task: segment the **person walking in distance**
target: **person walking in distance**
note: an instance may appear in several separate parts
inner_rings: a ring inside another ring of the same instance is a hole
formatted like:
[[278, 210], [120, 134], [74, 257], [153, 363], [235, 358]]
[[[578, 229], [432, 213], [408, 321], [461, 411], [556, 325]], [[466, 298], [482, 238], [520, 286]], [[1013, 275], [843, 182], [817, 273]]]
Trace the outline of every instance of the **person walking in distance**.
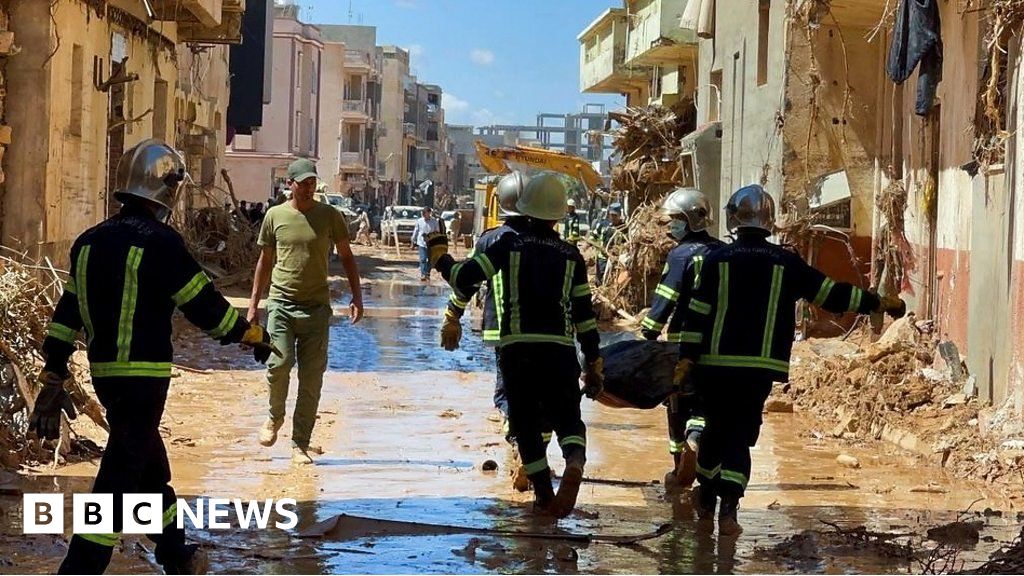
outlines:
[[440, 231], [440, 226], [439, 221], [432, 216], [432, 208], [428, 206], [423, 208], [422, 215], [416, 222], [410, 241], [412, 245], [418, 249], [419, 256], [420, 272], [422, 282], [428, 282], [430, 277], [431, 270], [428, 255], [426, 240], [427, 236]]
[[249, 321], [259, 321], [259, 301], [269, 285], [269, 297], [267, 301], [267, 329], [275, 346], [282, 351], [282, 356], [270, 360], [267, 371], [269, 414], [259, 433], [259, 441], [264, 446], [273, 446], [283, 422], [292, 366], [298, 365], [298, 388], [292, 422], [292, 461], [297, 464], [311, 464], [309, 444], [317, 414], [327, 359], [330, 320], [332, 316], [331, 297], [327, 277], [332, 246], [337, 250], [351, 291], [349, 311], [352, 324], [362, 319], [363, 307], [359, 272], [349, 241], [349, 233], [343, 215], [331, 206], [314, 200], [318, 177], [315, 164], [307, 159], [298, 159], [288, 166], [288, 179], [291, 190], [291, 199], [266, 211], [257, 242], [262, 249], [256, 268], [248, 314]]

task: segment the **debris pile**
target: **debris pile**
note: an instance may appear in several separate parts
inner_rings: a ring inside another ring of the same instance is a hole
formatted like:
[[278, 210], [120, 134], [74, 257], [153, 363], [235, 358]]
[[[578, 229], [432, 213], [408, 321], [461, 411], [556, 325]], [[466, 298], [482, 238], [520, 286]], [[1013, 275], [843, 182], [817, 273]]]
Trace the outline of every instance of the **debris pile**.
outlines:
[[607, 251], [608, 265], [602, 285], [595, 289], [596, 298], [601, 302], [630, 316], [634, 315], [648, 305], [652, 293], [659, 282], [668, 253], [677, 243], [666, 234], [665, 228], [660, 222], [659, 207], [653, 204], [644, 204], [634, 209], [627, 220], [627, 232], [622, 239], [613, 238]]
[[[56, 302], [63, 289], [64, 280], [47, 259], [42, 264], [32, 261], [25, 255], [0, 246], [8, 255], [0, 256], [0, 467], [13, 468], [26, 461], [49, 459], [39, 442], [26, 437], [28, 415], [38, 392], [36, 380], [43, 359], [38, 354]], [[72, 367], [72, 378], [66, 385], [79, 412], [94, 420], [103, 428], [107, 427], [102, 409], [83, 387], [88, 378], [87, 372], [75, 363]], [[76, 438], [61, 448], [73, 452], [79, 443]]]
[[966, 373], [959, 355], [952, 343], [939, 343], [930, 321], [917, 322], [912, 314], [892, 324], [878, 342], [861, 346], [838, 339], [809, 340], [796, 344], [789, 381], [777, 391], [792, 400], [797, 409], [814, 415], [832, 427], [824, 432], [838, 438], [885, 440], [940, 464], [960, 476], [996, 481], [1024, 467], [1024, 441], [1019, 447], [1011, 442], [1002, 444], [985, 434], [987, 413], [976, 398], [975, 379]]
[[259, 248], [257, 244], [257, 229], [246, 219], [237, 217], [235, 213], [216, 206], [185, 211], [178, 226], [192, 254], [212, 278], [219, 280], [218, 285], [223, 286], [252, 277], [251, 276], [259, 255]]
[[613, 169], [612, 182], [614, 190], [629, 191], [629, 205], [633, 207], [650, 202], [657, 202], [669, 190], [683, 181], [680, 165], [681, 139], [695, 129], [695, 110], [690, 101], [686, 100], [670, 108], [657, 105], [638, 107], [630, 107], [623, 111], [609, 113], [610, 118], [618, 122], [620, 126], [613, 138], [613, 144], [621, 159]]
[[1019, 574], [1024, 573], [1024, 527], [1021, 532], [1010, 545], [994, 554], [991, 559], [980, 566], [969, 571], [962, 572], [966, 574]]

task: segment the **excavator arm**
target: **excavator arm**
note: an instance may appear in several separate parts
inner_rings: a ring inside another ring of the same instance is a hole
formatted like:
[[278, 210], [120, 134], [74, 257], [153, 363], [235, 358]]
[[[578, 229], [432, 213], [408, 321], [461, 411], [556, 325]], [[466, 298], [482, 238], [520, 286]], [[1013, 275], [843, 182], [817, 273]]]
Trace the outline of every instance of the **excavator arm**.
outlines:
[[476, 144], [477, 153], [482, 167], [492, 174], [506, 174], [512, 171], [509, 162], [525, 165], [533, 168], [558, 172], [579, 179], [590, 193], [603, 184], [603, 179], [588, 161], [568, 154], [545, 149], [522, 146], [491, 148], [478, 140]]

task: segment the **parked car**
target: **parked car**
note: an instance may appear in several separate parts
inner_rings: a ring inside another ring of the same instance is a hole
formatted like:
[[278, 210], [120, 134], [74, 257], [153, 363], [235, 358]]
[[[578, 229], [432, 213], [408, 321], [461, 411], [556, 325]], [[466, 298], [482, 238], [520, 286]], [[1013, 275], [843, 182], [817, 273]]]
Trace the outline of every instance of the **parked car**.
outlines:
[[345, 218], [347, 224], [351, 230], [358, 218], [358, 214], [352, 207], [352, 200], [340, 194], [318, 192], [314, 194], [314, 200], [330, 205], [340, 212]]
[[422, 215], [423, 208], [416, 206], [399, 206], [386, 207], [380, 224], [382, 240], [386, 244], [391, 244], [395, 239], [396, 231], [399, 243], [408, 243], [411, 239], [416, 222]]

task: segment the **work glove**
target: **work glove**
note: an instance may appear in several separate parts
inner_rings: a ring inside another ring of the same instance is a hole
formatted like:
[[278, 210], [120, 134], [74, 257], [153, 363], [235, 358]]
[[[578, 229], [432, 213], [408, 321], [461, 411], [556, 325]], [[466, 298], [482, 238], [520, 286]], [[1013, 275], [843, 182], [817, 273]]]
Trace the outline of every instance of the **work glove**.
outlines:
[[252, 349], [254, 359], [261, 364], [266, 364], [272, 352], [280, 358], [283, 354], [271, 342], [269, 335], [260, 324], [252, 323], [241, 338], [241, 344]]
[[439, 231], [426, 235], [425, 240], [428, 252], [428, 259], [431, 268], [434, 268], [438, 261], [443, 255], [447, 254], [449, 245], [447, 236]]
[[40, 438], [51, 440], [59, 438], [61, 426], [61, 411], [65, 412], [70, 420], [76, 419], [77, 414], [72, 401], [63, 386], [64, 378], [50, 371], [44, 370], [40, 374], [38, 380], [42, 386], [29, 419], [29, 431], [35, 431]]
[[588, 398], [595, 399], [603, 392], [604, 386], [603, 359], [599, 357], [595, 360], [587, 365], [583, 375], [584, 385], [582, 392]]
[[906, 313], [906, 305], [905, 301], [898, 297], [894, 296], [879, 296], [880, 303], [876, 311], [878, 314], [884, 312], [896, 319], [902, 318]]
[[650, 330], [646, 329], [641, 330], [642, 337], [646, 340], [651, 341], [655, 341], [659, 339], [660, 333], [659, 331]]
[[442, 348], [447, 351], [453, 351], [459, 348], [462, 333], [462, 329], [460, 320], [452, 311], [446, 311], [440, 334], [440, 343]]
[[673, 384], [676, 393], [681, 392], [684, 386], [689, 379], [695, 363], [690, 359], [684, 358], [678, 361], [674, 369]]

